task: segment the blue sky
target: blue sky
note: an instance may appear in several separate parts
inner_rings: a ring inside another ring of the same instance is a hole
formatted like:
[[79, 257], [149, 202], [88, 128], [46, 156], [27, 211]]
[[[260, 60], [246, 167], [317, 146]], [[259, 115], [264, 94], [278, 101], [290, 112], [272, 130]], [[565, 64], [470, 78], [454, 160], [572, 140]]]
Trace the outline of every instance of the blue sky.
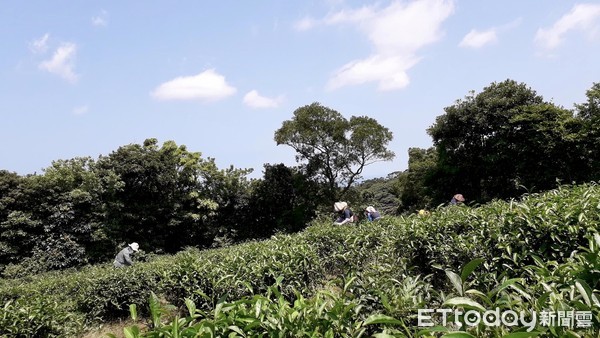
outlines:
[[294, 164], [294, 152], [287, 146], [277, 146], [273, 139], [274, 131], [300, 107], [316, 101], [347, 116], [362, 115], [373, 117], [395, 134], [389, 148], [397, 154], [394, 161], [374, 164], [364, 170], [365, 177], [380, 177], [406, 168], [408, 147], [429, 147], [432, 141], [425, 131], [445, 108], [474, 90], [478, 92], [491, 83], [511, 79], [525, 83], [546, 99], [566, 108], [585, 101], [585, 91], [600, 80], [600, 1], [503, 0], [499, 1], [424, 0], [416, 1], [139, 1], [38, 1], [0, 1], [0, 142], [0, 168], [22, 174], [39, 173], [54, 160], [108, 154], [121, 146], [153, 137], [162, 142], [172, 140], [217, 161], [219, 167], [255, 168], [254, 177], [261, 177], [263, 163]]

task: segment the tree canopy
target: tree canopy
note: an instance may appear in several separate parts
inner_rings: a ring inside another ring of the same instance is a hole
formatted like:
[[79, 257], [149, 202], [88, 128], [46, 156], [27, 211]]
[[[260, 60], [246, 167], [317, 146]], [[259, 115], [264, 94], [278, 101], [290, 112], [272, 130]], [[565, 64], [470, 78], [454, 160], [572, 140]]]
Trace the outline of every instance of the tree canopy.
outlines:
[[587, 93], [589, 102], [576, 106], [577, 113], [549, 102], [525, 84], [510, 80], [495, 82], [484, 88], [480, 93], [470, 92], [465, 98], [457, 100], [454, 104], [444, 109], [445, 113], [437, 117], [435, 122], [427, 131], [431, 135], [434, 147], [428, 150], [420, 149], [409, 149], [409, 169], [400, 175], [398, 181], [403, 210], [434, 206], [448, 201], [455, 193], [462, 193], [470, 202], [484, 202], [497, 198], [505, 199], [529, 192], [535, 192], [551, 189], [561, 182], [567, 183], [587, 181], [597, 179], [592, 173], [597, 166], [598, 142], [597, 120], [600, 88], [596, 83]]
[[343, 117], [339, 112], [318, 103], [313, 103], [294, 110], [292, 120], [284, 121], [282, 127], [275, 132], [275, 140], [278, 145], [284, 144], [293, 148], [297, 153], [296, 160], [303, 164], [308, 174], [316, 177], [327, 184], [327, 197], [332, 201], [342, 197], [361, 176], [364, 167], [379, 161], [387, 161], [394, 158], [394, 153], [386, 148], [393, 137], [391, 131], [378, 123], [375, 119], [364, 116], [352, 116], [349, 120]]

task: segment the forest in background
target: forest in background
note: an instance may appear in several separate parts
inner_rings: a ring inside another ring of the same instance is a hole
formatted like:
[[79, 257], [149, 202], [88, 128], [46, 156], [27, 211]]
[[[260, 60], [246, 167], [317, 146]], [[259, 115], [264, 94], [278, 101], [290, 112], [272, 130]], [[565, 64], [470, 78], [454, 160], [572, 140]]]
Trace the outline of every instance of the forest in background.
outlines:
[[96, 159], [89, 157], [55, 161], [40, 174], [22, 176], [6, 170], [0, 170], [0, 269], [3, 277], [9, 278], [109, 261], [122, 246], [133, 241], [140, 243], [143, 253], [137, 257], [142, 261], [145, 255], [177, 252], [186, 247], [206, 248], [224, 246], [252, 239], [267, 238], [277, 233], [290, 233], [302, 230], [316, 217], [332, 217], [331, 202], [340, 199], [348, 200], [355, 211], [372, 204], [387, 214], [408, 213], [420, 209], [433, 208], [447, 202], [454, 193], [460, 192], [473, 204], [551, 189], [562, 183], [579, 183], [600, 180], [600, 84], [596, 83], [586, 93], [587, 101], [570, 110], [549, 102], [524, 83], [508, 80], [491, 84], [478, 93], [472, 92], [445, 109], [427, 131], [434, 144], [430, 149], [410, 148], [408, 170], [393, 173], [384, 178], [361, 181], [362, 172], [370, 163], [389, 160], [395, 155], [386, 148], [392, 137], [391, 131], [367, 116], [345, 118], [338, 112], [317, 103], [298, 108], [274, 135], [276, 143], [289, 146], [296, 150], [298, 165], [291, 167], [280, 164], [265, 164], [262, 179], [248, 179], [249, 169], [216, 167], [215, 161], [170, 140], [161, 144], [151, 137], [142, 144], [129, 144]]

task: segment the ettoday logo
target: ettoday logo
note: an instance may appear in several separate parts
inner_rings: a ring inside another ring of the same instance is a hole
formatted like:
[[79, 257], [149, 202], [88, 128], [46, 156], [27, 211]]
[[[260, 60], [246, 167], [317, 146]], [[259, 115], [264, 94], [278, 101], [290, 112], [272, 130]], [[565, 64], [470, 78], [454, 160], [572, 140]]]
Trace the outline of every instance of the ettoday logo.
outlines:
[[589, 328], [592, 324], [592, 315], [591, 311], [543, 311], [539, 312], [533, 311], [525, 311], [501, 310], [497, 308], [482, 312], [474, 310], [463, 311], [458, 309], [419, 309], [417, 318], [419, 327], [431, 327], [436, 325], [448, 326], [450, 323], [460, 327], [464, 325], [472, 327], [482, 324], [486, 326], [493, 327], [503, 326], [508, 327], [523, 327], [527, 328], [527, 332], [531, 332], [537, 325], [544, 326], [559, 326], [571, 328]]

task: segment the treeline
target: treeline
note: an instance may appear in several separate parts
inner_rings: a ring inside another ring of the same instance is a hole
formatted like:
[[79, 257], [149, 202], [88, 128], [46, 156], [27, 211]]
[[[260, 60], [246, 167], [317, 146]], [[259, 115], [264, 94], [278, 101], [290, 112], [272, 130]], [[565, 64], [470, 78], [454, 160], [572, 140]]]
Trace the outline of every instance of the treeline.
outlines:
[[160, 146], [157, 139], [146, 139], [143, 144], [124, 145], [108, 155], [93, 159], [89, 157], [55, 161], [40, 174], [22, 176], [4, 170], [0, 172], [0, 270], [4, 277], [14, 277], [108, 261], [127, 243], [138, 242], [145, 253], [174, 253], [186, 247], [208, 248], [222, 246], [251, 239], [267, 238], [276, 233], [289, 233], [303, 230], [321, 209], [330, 213], [332, 203], [339, 198], [354, 196], [354, 182], [360, 179], [363, 168], [374, 161], [392, 159], [393, 153], [385, 149], [393, 134], [373, 119], [364, 116], [347, 119], [335, 110], [314, 103], [297, 109], [292, 119], [285, 122], [275, 133], [275, 142], [293, 147], [298, 153], [299, 167], [289, 167], [282, 164], [265, 164], [262, 179], [248, 179], [251, 170], [234, 168], [218, 169], [213, 158], [203, 158], [199, 152], [191, 152], [183, 145], [168, 140]]
[[393, 134], [374, 119], [364, 116], [346, 118], [336, 111], [315, 103], [298, 108], [274, 135], [275, 142], [292, 147], [297, 153], [298, 166], [290, 167], [280, 164], [266, 164], [261, 179], [248, 179], [249, 170], [231, 167], [220, 170], [212, 158], [205, 158], [170, 140], [160, 145], [156, 139], [148, 139], [142, 144], [124, 145], [106, 156], [55, 161], [40, 174], [22, 176], [0, 169], [0, 270], [5, 278], [108, 261], [127, 243], [137, 241], [145, 253], [174, 253], [188, 246], [202, 248], [222, 246], [250, 239], [266, 238], [278, 232], [289, 233], [302, 230], [320, 213], [331, 217], [331, 204], [338, 199], [348, 200], [355, 213], [371, 204], [386, 214], [410, 212], [447, 203], [453, 194], [462, 193], [473, 204], [519, 196], [524, 193], [551, 189], [562, 183], [595, 181], [600, 179], [600, 84], [595, 84], [587, 92], [587, 102], [575, 105], [575, 110], [565, 109], [545, 100], [525, 84], [507, 80], [487, 87], [480, 93], [473, 92], [445, 110], [427, 131], [434, 141], [430, 149], [410, 148], [408, 170], [391, 174], [387, 177], [360, 182], [364, 168], [374, 162], [391, 160], [395, 155], [386, 148]]
[[107, 156], [56, 161], [41, 174], [23, 176], [0, 170], [0, 263], [6, 277], [10, 277], [109, 261], [121, 247], [133, 241], [139, 242], [146, 253], [173, 253], [187, 246], [203, 248], [222, 245], [251, 238], [265, 238], [276, 232], [294, 232], [302, 229], [314, 217], [320, 195], [317, 184], [305, 177], [298, 169], [279, 165], [265, 165], [263, 180], [248, 180], [249, 170], [231, 168], [219, 169], [212, 158], [204, 159], [199, 152], [192, 152], [170, 140], [159, 146], [157, 139], [148, 139], [142, 144], [132, 144], [121, 147]]

